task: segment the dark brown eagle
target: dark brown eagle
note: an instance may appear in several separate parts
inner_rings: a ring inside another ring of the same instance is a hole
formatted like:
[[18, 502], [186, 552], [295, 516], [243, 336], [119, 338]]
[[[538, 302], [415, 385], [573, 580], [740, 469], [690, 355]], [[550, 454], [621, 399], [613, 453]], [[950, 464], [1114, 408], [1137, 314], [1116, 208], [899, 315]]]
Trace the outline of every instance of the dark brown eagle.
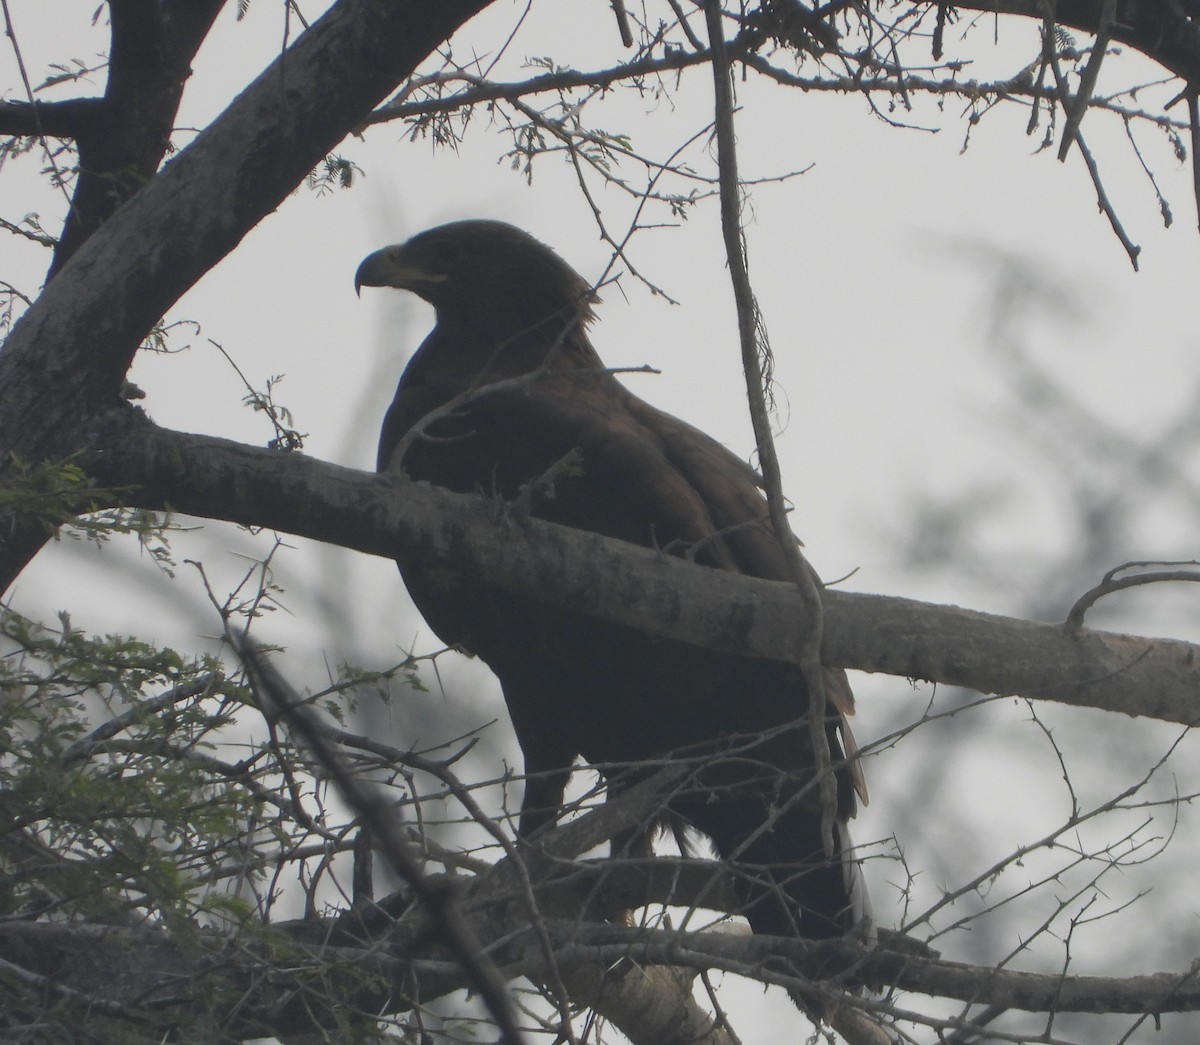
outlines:
[[[355, 284], [411, 290], [435, 307], [437, 323], [405, 369], [383, 427], [377, 464], [456, 491], [514, 500], [531, 483], [554, 473], [548, 495], [528, 499], [539, 518], [682, 556], [706, 567], [787, 581], [789, 568], [769, 522], [757, 474], [708, 435], [638, 399], [608, 373], [586, 335], [595, 297], [589, 284], [549, 248], [514, 226], [474, 219], [435, 228], [365, 258]], [[745, 914], [756, 932], [822, 938], [864, 928], [866, 895], [845, 826], [855, 809], [855, 765], [843, 755], [843, 715], [853, 711], [844, 673], [828, 672], [831, 707], [826, 727], [839, 792], [834, 853], [827, 856], [821, 838], [821, 810], [807, 723], [807, 691], [800, 669], [774, 662], [697, 649], [518, 597], [415, 552], [397, 562], [416, 605], [442, 641], [480, 656], [498, 676], [525, 760], [526, 786], [518, 833], [526, 838], [558, 814], [572, 763], [580, 755], [603, 772], [612, 791], [673, 753], [696, 761], [697, 771], [669, 803], [671, 814], [707, 835], [733, 867]]]

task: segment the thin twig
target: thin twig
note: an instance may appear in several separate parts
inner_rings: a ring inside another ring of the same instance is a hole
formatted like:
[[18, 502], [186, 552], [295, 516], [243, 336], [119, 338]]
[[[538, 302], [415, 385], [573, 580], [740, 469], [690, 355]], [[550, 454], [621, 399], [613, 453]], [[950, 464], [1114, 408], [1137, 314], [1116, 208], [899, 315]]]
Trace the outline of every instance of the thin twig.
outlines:
[[1058, 156], [1060, 162], [1064, 161], [1072, 143], [1075, 139], [1082, 120], [1091, 102], [1101, 65], [1106, 54], [1116, 16], [1116, 0], [1103, 0], [1098, 18], [1098, 23], [1094, 46], [1081, 75], [1080, 86], [1071, 105], [1064, 104], [1067, 117], [1062, 136]]
[[[1169, 202], [1164, 195], [1152, 170], [1146, 161], [1136, 140], [1130, 120], [1126, 118], [1123, 123], [1131, 147], [1156, 195], [1163, 220], [1164, 226], [1168, 228], [1173, 224], [1174, 219]], [[1193, 176], [1196, 177], [1196, 169], [1193, 165]]]
[[102, 723], [86, 735], [72, 743], [60, 756], [60, 763], [63, 767], [91, 756], [99, 745], [110, 739], [130, 725], [146, 720], [177, 703], [202, 695], [218, 682], [216, 674], [208, 673], [188, 682], [177, 685], [157, 696], [140, 702], [124, 712]]
[[623, 46], [627, 48], [632, 47], [634, 42], [629, 23], [629, 19], [624, 0], [610, 0], [613, 11], [617, 21], [620, 36]]
[[706, 0], [705, 9], [712, 58], [722, 226], [728, 264], [736, 303], [742, 358], [751, 417], [772, 526], [791, 570], [793, 580], [806, 602], [806, 619], [813, 623], [800, 640], [803, 669], [808, 691], [809, 728], [821, 798], [823, 843], [828, 856], [834, 853], [833, 826], [837, 808], [837, 783], [831, 771], [831, 759], [825, 727], [825, 690], [820, 655], [823, 616], [819, 592], [790, 527], [767, 405], [763, 360], [770, 352], [748, 273], [741, 223], [741, 187], [738, 177], [734, 128], [731, 71], [723, 34], [721, 4], [715, 0]]
[[1197, 203], [1198, 227], [1200, 227], [1200, 99], [1196, 90], [1190, 90], [1187, 97], [1189, 113], [1189, 129], [1191, 144], [1191, 153], [1194, 195]]
[[516, 875], [533, 929], [542, 947], [545, 970], [544, 981], [555, 996], [561, 1019], [560, 1031], [568, 1042], [576, 1043], [570, 1023], [570, 999], [556, 962], [552, 943], [545, 930], [527, 865], [513, 840], [502, 830], [494, 818], [487, 815], [467, 788], [448, 769], [449, 762], [430, 759], [411, 751], [403, 752], [367, 737], [352, 734], [344, 730], [312, 722], [310, 728], [319, 729], [328, 741], [344, 746], [351, 746], [377, 754], [393, 764], [403, 764], [431, 775], [443, 783], [464, 808], [472, 821], [483, 827], [499, 845]]
[[[833, 770], [826, 726], [826, 696], [824, 672], [820, 654], [823, 629], [823, 612], [817, 578], [801, 554], [799, 543], [791, 530], [767, 403], [767, 388], [770, 351], [763, 322], [748, 274], [746, 248], [741, 223], [741, 183], [738, 176], [733, 116], [732, 73], [724, 38], [721, 0], [705, 0], [705, 15], [711, 50], [722, 229], [738, 318], [739, 336], [749, 406], [771, 523], [797, 589], [805, 603], [805, 619], [812, 623], [799, 638], [799, 653], [808, 696], [807, 725], [821, 812], [821, 839], [827, 857], [835, 859], [834, 826], [838, 811], [837, 780]], [[816, 1002], [808, 991], [796, 991], [791, 995], [803, 1012], [818, 1011], [851, 1045], [888, 1045], [891, 1038], [881, 1026], [852, 1005], [839, 1004], [818, 993]]]
[[698, 52], [707, 50], [702, 42], [692, 29], [688, 21], [687, 16], [680, 6], [678, 0], [667, 0], [676, 16], [680, 28], [693, 48]]
[[9, 37], [26, 95], [31, 106], [38, 139], [42, 147], [46, 160], [54, 175], [52, 183], [59, 187], [69, 207], [71, 203], [70, 195], [67, 190], [65, 176], [59, 168], [41, 125], [38, 101], [35, 97], [12, 21], [8, 0], [0, 0], [0, 7], [3, 11], [5, 22], [5, 34]]
[[49, 996], [57, 996], [67, 1000], [84, 1003], [88, 1009], [112, 1018], [131, 1020], [144, 1023], [147, 1019], [136, 1011], [110, 999], [103, 998], [75, 989], [60, 982], [58, 976], [52, 977], [35, 972], [3, 958], [0, 958], [0, 971], [33, 988]]
[[[1139, 269], [1138, 259], [1142, 247], [1133, 243], [1124, 228], [1105, 190], [1100, 175], [1099, 168], [1080, 131], [1077, 127], [1073, 137], [1084, 160], [1097, 195], [1098, 207], [1107, 217], [1113, 230], [1124, 248], [1135, 271]], [[1051, 61], [1058, 89], [1060, 101], [1065, 111], [1071, 112], [1071, 96], [1059, 59], [1055, 56]]]
[[[708, 48], [693, 50], [669, 50], [665, 56], [640, 58], [613, 68], [583, 71], [572, 69], [560, 70], [519, 81], [501, 82], [489, 81], [461, 70], [434, 74], [410, 81], [405, 88], [363, 121], [363, 127], [395, 120], [446, 114], [488, 102], [513, 101], [535, 95], [590, 87], [599, 94], [622, 82], [635, 82], [645, 77], [676, 73], [711, 61]], [[903, 97], [917, 93], [973, 99], [998, 96], [1028, 97], [1036, 101], [1057, 97], [1057, 91], [1042, 84], [1041, 80], [1026, 81], [1019, 76], [990, 81], [962, 80], [953, 76], [938, 78], [916, 75], [906, 69], [873, 62], [857, 73], [841, 76], [804, 76], [772, 64], [757, 53], [731, 45], [730, 52], [742, 62], [778, 82], [807, 92], [885, 94]], [[1092, 107], [1174, 129], [1185, 129], [1185, 121], [1116, 103], [1113, 96], [1092, 97]], [[459, 92], [439, 97], [409, 100], [418, 90], [444, 87], [457, 82], [468, 85]]]
[[1102, 597], [1121, 590], [1148, 584], [1179, 581], [1188, 582], [1200, 582], [1200, 573], [1195, 570], [1159, 570], [1118, 578], [1117, 574], [1127, 569], [1151, 566], [1185, 566], [1200, 567], [1200, 561], [1138, 561], [1125, 563], [1108, 571], [1100, 583], [1079, 597], [1070, 610], [1064, 622], [1064, 627], [1071, 630], [1082, 629], [1087, 611]]
[[445, 886], [435, 887], [411, 855], [410, 846], [389, 803], [353, 776], [302, 700], [252, 641], [238, 636], [231, 628], [227, 633], [258, 692], [265, 696], [303, 739], [322, 768], [328, 773], [349, 806], [369, 829], [380, 851], [385, 855], [394, 871], [407, 883], [426, 908], [442, 941], [450, 948], [497, 1023], [501, 1041], [507, 1045], [523, 1045], [524, 1040], [505, 984], [494, 964], [484, 956], [481, 943], [461, 913], [456, 897]]
[[1008, 1011], [1008, 1006], [990, 1005], [977, 1015], [972, 1017], [969, 1022], [964, 1024], [955, 1031], [943, 1039], [943, 1045], [972, 1045], [983, 1040], [982, 1036], [986, 1027], [995, 1020]]

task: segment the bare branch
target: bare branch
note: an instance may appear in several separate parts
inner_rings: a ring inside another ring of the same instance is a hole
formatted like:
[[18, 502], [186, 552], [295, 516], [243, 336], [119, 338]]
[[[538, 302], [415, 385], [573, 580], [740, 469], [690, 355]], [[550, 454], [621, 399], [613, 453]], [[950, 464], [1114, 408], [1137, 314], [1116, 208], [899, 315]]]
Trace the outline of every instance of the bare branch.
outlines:
[[1116, 17], [1117, 0], [1101, 0], [1095, 43], [1082, 74], [1078, 91], [1066, 109], [1067, 117], [1063, 131], [1058, 154], [1059, 162], [1064, 161], [1084, 117], [1091, 103], [1101, 65], [1106, 55]]
[[[1073, 131], [1073, 137], [1084, 160], [1097, 195], [1098, 206], [1108, 219], [1110, 224], [1125, 250], [1135, 271], [1139, 270], [1138, 257], [1141, 251], [1141, 247], [1133, 243], [1124, 228], [1104, 188], [1097, 162], [1084, 139], [1076, 121]], [[1066, 79], [1057, 56], [1052, 56], [1051, 63], [1055, 76], [1061, 102], [1065, 111], [1070, 115], [1073, 111], [1072, 101]], [[1060, 152], [1060, 159], [1065, 159], [1065, 150]]]
[[[261, 1013], [289, 1028], [311, 1026], [317, 1012], [288, 1011], [280, 1002], [317, 984], [320, 998], [332, 990], [339, 1004], [378, 1004], [377, 1013], [405, 1011], [416, 997], [425, 1001], [462, 985], [430, 951], [436, 941], [409, 918], [401, 918], [382, 939], [367, 945], [325, 945], [331, 926], [322, 920], [276, 925], [275, 934], [293, 940], [286, 971], [270, 961], [270, 946], [246, 937], [231, 949], [224, 935], [205, 930], [189, 943], [173, 942], [161, 928], [146, 926], [124, 928], [15, 921], [0, 922], [0, 947], [25, 975], [44, 976], [53, 967], [57, 984], [92, 995], [103, 983], [113, 1004], [177, 1020], [194, 1004], [206, 1004], [201, 991], [215, 977], [251, 984], [238, 1007], [242, 1028], [262, 1027]], [[908, 991], [1027, 1012], [1088, 1012], [1160, 1013], [1200, 1011], [1200, 963], [1186, 970], [1125, 977], [1085, 976], [1023, 972], [946, 961], [905, 950], [869, 949], [849, 940], [814, 943], [797, 939], [710, 932], [699, 933], [581, 922], [578, 918], [547, 918], [546, 929], [554, 943], [555, 959], [564, 969], [661, 966], [722, 970], [791, 988], [801, 985], [871, 1012], [896, 1011], [894, 1003], [852, 997], [838, 983], [892, 984]], [[488, 951], [501, 944], [507, 957], [505, 976], [539, 975], [543, 959], [527, 925], [491, 917], [505, 908], [503, 882], [478, 882], [467, 916]], [[970, 1026], [971, 1021], [899, 1010], [900, 1017], [941, 1030]], [[105, 976], [111, 967], [128, 970], [114, 991]], [[1030, 1036], [1003, 1035], [997, 1040], [1028, 1041]], [[495, 903], [483, 902], [489, 889]]]
[[30, 102], [7, 101], [0, 103], [0, 134], [20, 136], [44, 136], [63, 139], [75, 139], [82, 123], [95, 118], [103, 107], [103, 100], [96, 98], [82, 98], [65, 101], [48, 102], [37, 100]]
[[[1112, 39], [1133, 47], [1188, 82], [1196, 82], [1200, 77], [1200, 20], [1183, 3], [1166, 2], [1147, 4], [1127, 4], [1120, 6], [1120, 19], [1110, 24]], [[1054, 20], [1096, 36], [1104, 29], [1102, 0], [1054, 0]], [[1006, 14], [1042, 20], [1045, 9], [1045, 0], [956, 0], [953, 7], [993, 14]]]
[[834, 829], [838, 810], [838, 783], [832, 769], [826, 722], [827, 697], [821, 652], [824, 623], [818, 579], [800, 551], [800, 543], [791, 529], [768, 407], [771, 355], [765, 325], [749, 278], [747, 252], [742, 225], [742, 186], [738, 175], [732, 90], [732, 73], [725, 45], [721, 0], [705, 0], [705, 14], [711, 50], [714, 87], [714, 121], [717, 145], [722, 228], [726, 258], [735, 300], [742, 364], [749, 408], [772, 528], [805, 609], [797, 636], [798, 660], [803, 672], [808, 697], [807, 726], [821, 813], [821, 838], [827, 857], [835, 857]]
[[[228, 440], [171, 432], [123, 410], [95, 432], [105, 450], [88, 465], [101, 480], [140, 485], [138, 504], [271, 528], [389, 558], [405, 543], [459, 556], [460, 568], [476, 570], [494, 584], [665, 637], [706, 647], [795, 663], [797, 622], [805, 620], [806, 604], [793, 586], [709, 570], [663, 554], [532, 519], [499, 530], [488, 501], [389, 476], [361, 473], [304, 457], [240, 445]], [[859, 595], [827, 590], [822, 594], [825, 622], [823, 661], [830, 665], [966, 686], [984, 692], [1021, 695], [1192, 725], [1200, 715], [1194, 697], [1200, 689], [1200, 649], [1190, 644], [1041, 624], [893, 597]]]
[[1139, 561], [1126, 563], [1107, 571], [1101, 583], [1082, 595], [1071, 608], [1064, 623], [1065, 627], [1077, 629], [1081, 627], [1087, 612], [1099, 599], [1109, 594], [1130, 588], [1154, 583], [1175, 582], [1200, 582], [1200, 573], [1196, 570], [1156, 570], [1118, 578], [1117, 574], [1129, 569], [1153, 566], [1183, 566], [1200, 567], [1200, 562], [1194, 561], [1152, 561]]
[[1200, 224], [1200, 94], [1194, 89], [1188, 92], [1189, 131], [1191, 146], [1191, 155], [1193, 182], [1193, 193], [1198, 213], [1198, 224]]
[[293, 727], [311, 749], [324, 771], [330, 774], [345, 799], [369, 829], [373, 839], [386, 856], [393, 870], [407, 883], [430, 916], [439, 935], [462, 966], [472, 986], [480, 992], [497, 1023], [504, 1045], [521, 1045], [524, 1041], [508, 993], [492, 962], [485, 957], [478, 939], [459, 912], [456, 892], [426, 877], [412, 858], [409, 845], [398, 828], [395, 813], [381, 795], [367, 788], [349, 771], [312, 716], [312, 712], [250, 640], [238, 640], [233, 632], [226, 632], [230, 639], [238, 642], [237, 650], [258, 693]]

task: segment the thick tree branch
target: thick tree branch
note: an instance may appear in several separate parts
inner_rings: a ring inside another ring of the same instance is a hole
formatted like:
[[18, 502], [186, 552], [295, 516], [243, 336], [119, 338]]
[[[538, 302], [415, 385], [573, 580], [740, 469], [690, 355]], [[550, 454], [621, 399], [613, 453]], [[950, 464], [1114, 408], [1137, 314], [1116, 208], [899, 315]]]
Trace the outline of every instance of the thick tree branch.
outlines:
[[89, 120], [94, 119], [104, 104], [101, 98], [80, 98], [63, 101], [45, 102], [6, 101], [0, 104], [0, 134], [24, 137], [42, 135], [53, 138], [68, 139], [76, 137], [79, 128]]
[[639, 960], [651, 964], [666, 962], [723, 969], [744, 974], [747, 964], [762, 982], [792, 983], [795, 978], [781, 958], [809, 976], [834, 967], [851, 970], [866, 983], [888, 984], [929, 995], [1034, 1012], [1151, 1012], [1192, 1011], [1200, 1008], [1200, 968], [1129, 977], [1071, 976], [1032, 973], [974, 966], [880, 949], [869, 950], [850, 939], [817, 943], [759, 936], [740, 937], [716, 933], [689, 933], [618, 926], [583, 925], [574, 922], [550, 925], [563, 961]]
[[191, 62], [225, 0], [197, 0], [182, 29], [170, 32], [160, 0], [109, 0], [111, 39], [106, 90], [103, 100], [73, 121], [79, 160], [79, 174], [70, 206], [48, 275], [52, 278], [86, 239], [153, 176], [166, 153]]
[[[802, 599], [792, 586], [699, 567], [673, 557], [533, 519], [498, 523], [495, 507], [483, 498], [462, 496], [397, 476], [365, 474], [308, 458], [157, 428], [134, 410], [122, 410], [91, 434], [96, 444], [109, 448], [89, 466], [105, 486], [133, 484], [141, 489], [131, 503], [279, 530], [393, 559], [401, 545], [446, 559], [462, 570], [488, 577], [497, 586], [678, 641], [758, 657], [795, 662], [795, 635], [805, 619]], [[826, 591], [823, 658], [830, 665], [964, 686], [987, 693], [1015, 694], [1192, 725], [1200, 718], [1200, 647], [1179, 641], [1149, 639], [1026, 621], [897, 598]]]
[[[1185, 13], [1183, 4], [1163, 0], [1149, 3], [1123, 3], [1118, 6], [1117, 19], [1111, 26], [1111, 39], [1131, 46], [1190, 83], [1200, 81], [1200, 20]], [[1097, 36], [1105, 30], [1105, 0], [1057, 0], [1053, 19], [1060, 24]], [[953, 7], [993, 14], [1022, 16], [1041, 21], [1045, 13], [1044, 0], [956, 0]]]
[[[0, 947], [11, 962], [36, 975], [54, 975], [54, 984], [99, 997], [169, 1026], [195, 1012], [207, 1013], [224, 984], [230, 1035], [303, 1033], [331, 1017], [317, 1001], [332, 996], [340, 1007], [397, 1013], [461, 986], [461, 976], [440, 958], [435, 939], [403, 917], [388, 936], [386, 945], [330, 946], [328, 920], [276, 925], [276, 940], [290, 938], [287, 963], [275, 961], [279, 945], [243, 938], [232, 948], [223, 934], [207, 931], [182, 946], [157, 927], [120, 928], [17, 921], [0, 924]], [[555, 944], [556, 960], [565, 968], [605, 966], [616, 971], [667, 965], [699, 969], [719, 969], [790, 987], [804, 980], [809, 989], [833, 970], [846, 970], [849, 982], [888, 983], [913, 992], [1033, 1012], [1184, 1012], [1200, 1010], [1200, 968], [1127, 977], [1083, 976], [1025, 972], [968, 965], [879, 948], [868, 949], [850, 940], [820, 942], [724, 933], [694, 933], [583, 922], [577, 919], [548, 919], [545, 923]], [[506, 922], [474, 921], [478, 929], [489, 947], [502, 942], [508, 976], [538, 976], [543, 960], [521, 915], [510, 905]], [[954, 1020], [934, 1024], [953, 1028]]]

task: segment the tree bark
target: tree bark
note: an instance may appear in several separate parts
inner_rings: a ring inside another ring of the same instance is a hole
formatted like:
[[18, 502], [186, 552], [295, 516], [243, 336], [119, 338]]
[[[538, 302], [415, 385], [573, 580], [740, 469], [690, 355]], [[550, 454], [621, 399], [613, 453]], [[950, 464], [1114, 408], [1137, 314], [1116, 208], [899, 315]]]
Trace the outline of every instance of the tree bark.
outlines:
[[[362, 473], [295, 454], [250, 447], [227, 440], [160, 429], [128, 407], [108, 416], [104, 429], [93, 429], [92, 442], [108, 448], [88, 465], [105, 483], [138, 485], [128, 503], [274, 529], [391, 559], [400, 547], [417, 548], [506, 589], [676, 641], [750, 656], [796, 662], [796, 634], [805, 626], [803, 602], [793, 586], [702, 567], [668, 555], [535, 519], [507, 517], [501, 504], [410, 481], [403, 476]], [[967, 687], [986, 693], [1015, 694], [1192, 725], [1200, 718], [1200, 646], [1015, 619], [906, 599], [826, 590], [823, 595], [825, 622], [823, 661], [830, 665]]]
[[[1117, 21], [1112, 28], [1112, 39], [1136, 49], [1188, 83], [1200, 81], [1200, 25], [1195, 14], [1189, 16], [1184, 10], [1187, 5], [1171, 0], [1119, 3]], [[1104, 0], [956, 0], [951, 8], [979, 11], [987, 14], [1020, 16], [1042, 21], [1049, 8], [1055, 23], [1094, 35], [1099, 31]]]
[[127, 200], [154, 176], [167, 150], [184, 87], [191, 72], [190, 64], [226, 0], [192, 0], [181, 14], [179, 0], [165, 5], [156, 0], [109, 0], [111, 36], [106, 93], [97, 104], [79, 108], [70, 134], [78, 148], [79, 171], [72, 200], [48, 277], [52, 278], [81, 245]]
[[[354, 946], [329, 946], [329, 920], [277, 924], [269, 940], [240, 939], [236, 948], [227, 948], [225, 936], [205, 929], [190, 943], [182, 943], [157, 926], [130, 928], [12, 920], [0, 926], [0, 944], [9, 962], [46, 979], [47, 990], [78, 1002], [93, 998], [92, 1014], [111, 1012], [166, 1029], [198, 1019], [217, 1021], [228, 1036], [298, 1034], [338, 1025], [339, 1012], [401, 1013], [462, 986], [462, 980], [426, 932], [402, 919], [385, 940]], [[686, 932], [548, 918], [544, 924], [554, 946], [555, 961], [564, 970], [606, 967], [720, 969], [769, 983], [796, 984], [798, 975], [821, 980], [833, 969], [847, 970], [847, 983], [890, 984], [907, 991], [1030, 1012], [1162, 1013], [1200, 1011], [1200, 981], [1194, 968], [1131, 976], [1066, 975], [1061, 972], [1037, 973], [964, 964], [842, 940], [820, 942], [714, 932]], [[503, 924], [472, 918], [486, 944], [505, 943], [507, 976], [543, 976], [547, 971], [526, 917], [513, 910]], [[653, 1022], [633, 1026], [633, 1040], [652, 1041]]]

